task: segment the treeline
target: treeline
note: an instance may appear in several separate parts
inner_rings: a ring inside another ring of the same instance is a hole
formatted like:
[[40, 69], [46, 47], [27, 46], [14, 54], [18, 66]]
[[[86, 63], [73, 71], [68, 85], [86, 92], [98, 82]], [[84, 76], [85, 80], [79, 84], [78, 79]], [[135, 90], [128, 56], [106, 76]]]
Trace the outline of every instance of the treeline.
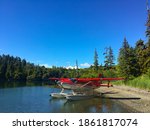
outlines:
[[81, 75], [79, 76], [82, 77], [98, 77], [100, 75], [103, 77], [118, 77], [117, 65], [115, 65], [115, 59], [113, 51], [114, 50], [110, 47], [106, 47], [105, 50], [104, 54], [103, 52], [104, 58], [104, 62], [103, 64], [99, 64], [99, 59], [101, 58], [99, 58], [97, 50], [95, 48], [94, 55], [94, 59], [93, 66], [92, 64], [89, 68], [81, 69], [79, 70]]
[[27, 62], [25, 59], [21, 59], [20, 57], [15, 57], [8, 55], [0, 55], [0, 80], [3, 81], [37, 81], [48, 80], [48, 78], [53, 77], [72, 77], [76, 76], [76, 70], [74, 69], [68, 69], [61, 67], [57, 67], [53, 66], [52, 68], [46, 68], [43, 66], [36, 65], [32, 63]]
[[[126, 38], [124, 38], [124, 42], [123, 40], [122, 46], [119, 51], [119, 54], [117, 58], [118, 62], [116, 66], [114, 62], [115, 60], [115, 58], [113, 53], [113, 49], [110, 47], [106, 48], [106, 51], [102, 54], [104, 54], [104, 61], [103, 65], [99, 65], [98, 56], [96, 49], [95, 48], [94, 58], [94, 62], [92, 67], [82, 70], [82, 76], [85, 77], [95, 77], [99, 74], [101, 74], [105, 77], [124, 77], [126, 82], [127, 81], [132, 80], [138, 77], [143, 77], [150, 80], [150, 37], [148, 37], [148, 42], [144, 43], [143, 39], [142, 41], [141, 39], [136, 42], [134, 47], [131, 46], [128, 42]], [[150, 34], [150, 31], [149, 32]]]
[[123, 42], [122, 49], [121, 47], [118, 59], [118, 74], [128, 80], [133, 78], [138, 77], [145, 74], [150, 75], [150, 40], [146, 43], [142, 40], [141, 39], [136, 42], [135, 47], [131, 47], [127, 40], [126, 41], [126, 37]]
[[[0, 81], [43, 81], [47, 80], [51, 77], [67, 77], [71, 78], [78, 77], [98, 77], [99, 74], [103, 74], [104, 77], [115, 77], [117, 76], [116, 71], [116, 67], [112, 64], [114, 64], [112, 60], [110, 64], [109, 60], [108, 62], [110, 56], [111, 58], [113, 54], [110, 55], [108, 52], [109, 49], [108, 48], [106, 49], [107, 53], [105, 53], [105, 57], [107, 57], [105, 61], [105, 65], [103, 66], [98, 64], [98, 54], [95, 48], [94, 60], [94, 64], [90, 66], [92, 67], [82, 69], [82, 68], [71, 69], [67, 69], [63, 67], [57, 67], [53, 66], [52, 68], [47, 68], [43, 66], [36, 65], [32, 63], [28, 62], [24, 59], [19, 58], [21, 57], [16, 57], [8, 55], [0, 55]], [[76, 66], [78, 66], [77, 63]]]
[[70, 77], [68, 78], [77, 77], [97, 77], [100, 73], [104, 77], [123, 77], [127, 80], [133, 79], [135, 78], [147, 74], [150, 78], [150, 40], [146, 43], [142, 40], [141, 39], [136, 42], [135, 47], [131, 47], [126, 38], [125, 38], [119, 52], [118, 60], [118, 64], [116, 66], [114, 62], [115, 58], [111, 47], [106, 48], [104, 53], [104, 61], [103, 65], [99, 65], [99, 59], [98, 54], [96, 48], [94, 52], [93, 63], [89, 68], [77, 68], [78, 64], [76, 62], [76, 69], [67, 69], [63, 67], [57, 67], [53, 66], [52, 68], [46, 68], [43, 66], [36, 65], [32, 63], [27, 62], [25, 59], [21, 59], [20, 57], [15, 57], [8, 55], [0, 55], [0, 80], [3, 81], [40, 81], [47, 80], [51, 77]]

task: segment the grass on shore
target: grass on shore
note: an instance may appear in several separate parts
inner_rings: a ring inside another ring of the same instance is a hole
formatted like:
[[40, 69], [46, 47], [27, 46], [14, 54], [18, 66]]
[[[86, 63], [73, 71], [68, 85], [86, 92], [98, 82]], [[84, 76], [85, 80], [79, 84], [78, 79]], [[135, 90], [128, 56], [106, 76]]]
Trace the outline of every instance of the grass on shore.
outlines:
[[127, 81], [126, 84], [124, 81], [120, 81], [113, 83], [116, 85], [122, 85], [134, 87], [147, 90], [150, 90], [150, 77], [148, 75], [144, 75], [142, 76], [141, 76], [132, 80]]

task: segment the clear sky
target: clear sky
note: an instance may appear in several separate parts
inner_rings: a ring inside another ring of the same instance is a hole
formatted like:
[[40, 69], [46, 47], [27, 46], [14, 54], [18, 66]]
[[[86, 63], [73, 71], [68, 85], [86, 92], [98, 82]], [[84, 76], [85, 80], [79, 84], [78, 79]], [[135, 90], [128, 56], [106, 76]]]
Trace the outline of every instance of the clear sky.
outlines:
[[94, 51], [96, 47], [99, 57], [99, 64], [103, 63], [104, 58], [103, 54], [105, 50], [105, 48], [111, 46], [117, 59], [119, 49], [122, 45], [122, 43], [125, 36], [129, 43], [133, 46], [138, 39], [142, 39], [146, 42], [145, 32], [146, 28], [145, 25], [147, 17], [146, 4], [146, 0], [0, 0], [0, 54], [9, 54], [14, 56], [18, 56], [25, 59], [30, 62], [37, 64], [48, 66], [52, 66], [52, 65], [65, 67], [70, 66], [75, 66], [76, 59], [81, 68], [93, 64], [94, 55]]

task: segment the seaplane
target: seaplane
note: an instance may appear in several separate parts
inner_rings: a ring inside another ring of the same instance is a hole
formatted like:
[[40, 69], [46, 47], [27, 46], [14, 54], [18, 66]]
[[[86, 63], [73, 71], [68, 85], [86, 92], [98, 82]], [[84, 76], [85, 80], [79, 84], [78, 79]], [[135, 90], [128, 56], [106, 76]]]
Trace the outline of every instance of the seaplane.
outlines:
[[[56, 84], [61, 88], [62, 88], [62, 91], [59, 93], [51, 93], [50, 95], [55, 98], [65, 98], [69, 100], [75, 100], [86, 99], [90, 98], [94, 96], [94, 89], [96, 89], [102, 87], [112, 87], [114, 86], [110, 83], [111, 81], [124, 80], [124, 78], [105, 78], [101, 77], [101, 75], [100, 74], [98, 78], [49, 78], [49, 80], [55, 81]], [[70, 90], [72, 90], [71, 94], [70, 92], [69, 94], [64, 92], [65, 89]], [[91, 89], [93, 93], [90, 92]], [[108, 83], [103, 83], [103, 82], [107, 82]]]

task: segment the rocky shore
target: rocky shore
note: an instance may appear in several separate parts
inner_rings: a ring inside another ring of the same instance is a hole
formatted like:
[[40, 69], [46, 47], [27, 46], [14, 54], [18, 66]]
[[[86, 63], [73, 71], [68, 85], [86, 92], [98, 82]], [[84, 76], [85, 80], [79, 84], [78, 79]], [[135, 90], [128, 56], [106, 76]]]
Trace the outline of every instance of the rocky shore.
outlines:
[[110, 88], [104, 87], [99, 88], [95, 91], [100, 92], [103, 98], [108, 98], [114, 100], [115, 100], [122, 103], [131, 109], [135, 112], [142, 113], [150, 113], [150, 92], [145, 90], [143, 90], [136, 88], [125, 86], [115, 86]]

